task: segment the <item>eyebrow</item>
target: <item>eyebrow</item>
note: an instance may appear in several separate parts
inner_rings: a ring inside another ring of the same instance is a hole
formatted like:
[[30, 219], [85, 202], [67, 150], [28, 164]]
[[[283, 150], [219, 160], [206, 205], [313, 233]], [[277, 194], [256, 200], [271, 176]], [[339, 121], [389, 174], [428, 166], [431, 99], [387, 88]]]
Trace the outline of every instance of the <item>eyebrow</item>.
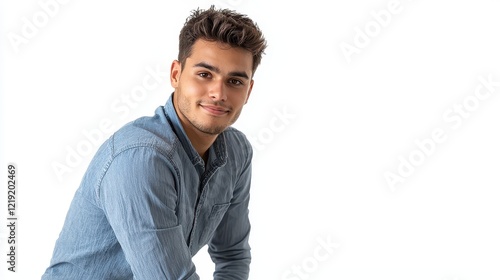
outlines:
[[[209, 64], [205, 62], [200, 62], [196, 64], [195, 63], [194, 67], [198, 67], [205, 68], [218, 74], [222, 73], [221, 72], [220, 68], [217, 67]], [[247, 79], [250, 79], [248, 75], [243, 71], [233, 71], [228, 73], [229, 76], [239, 77]]]

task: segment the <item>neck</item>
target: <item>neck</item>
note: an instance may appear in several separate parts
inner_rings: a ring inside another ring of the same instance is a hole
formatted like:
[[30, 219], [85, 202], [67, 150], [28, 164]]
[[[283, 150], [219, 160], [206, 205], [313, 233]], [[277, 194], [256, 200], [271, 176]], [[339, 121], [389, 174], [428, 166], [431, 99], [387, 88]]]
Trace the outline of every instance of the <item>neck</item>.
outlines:
[[183, 126], [188, 138], [195, 149], [205, 162], [207, 162], [208, 156], [208, 150], [210, 147], [215, 141], [218, 135], [214, 135], [205, 133], [198, 130], [192, 127], [188, 127], [184, 125]]

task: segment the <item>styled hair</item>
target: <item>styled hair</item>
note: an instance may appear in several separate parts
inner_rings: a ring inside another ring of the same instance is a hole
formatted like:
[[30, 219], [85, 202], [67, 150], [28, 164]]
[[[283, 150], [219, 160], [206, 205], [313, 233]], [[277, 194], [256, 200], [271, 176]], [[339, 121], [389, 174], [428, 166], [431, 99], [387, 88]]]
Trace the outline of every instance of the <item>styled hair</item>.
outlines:
[[261, 62], [262, 55], [267, 45], [267, 43], [258, 25], [245, 15], [226, 9], [217, 9], [212, 5], [209, 9], [205, 10], [198, 9], [192, 11], [192, 14], [187, 18], [179, 36], [179, 50], [178, 59], [183, 67], [186, 60], [191, 54], [194, 43], [199, 39], [218, 42], [225, 43], [233, 47], [240, 47], [252, 53], [253, 59], [252, 76]]

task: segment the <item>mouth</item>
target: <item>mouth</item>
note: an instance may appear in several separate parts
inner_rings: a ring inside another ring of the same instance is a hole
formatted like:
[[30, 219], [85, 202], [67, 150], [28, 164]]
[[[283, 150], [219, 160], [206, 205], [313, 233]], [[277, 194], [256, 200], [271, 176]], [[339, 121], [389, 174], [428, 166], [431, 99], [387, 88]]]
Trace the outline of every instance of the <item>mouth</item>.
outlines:
[[211, 105], [205, 104], [207, 105], [200, 104], [201, 107], [207, 112], [212, 115], [217, 116], [222, 116], [227, 114], [231, 111], [227, 108], [219, 106]]

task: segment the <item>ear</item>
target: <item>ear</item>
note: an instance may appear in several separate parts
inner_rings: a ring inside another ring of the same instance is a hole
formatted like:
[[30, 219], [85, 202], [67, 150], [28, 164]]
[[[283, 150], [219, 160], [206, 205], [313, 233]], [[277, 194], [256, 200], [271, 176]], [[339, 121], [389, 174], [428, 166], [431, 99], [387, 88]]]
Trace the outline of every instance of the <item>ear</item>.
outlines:
[[254, 81], [253, 78], [250, 82], [250, 84], [247, 95], [245, 102], [245, 104], [247, 103], [253, 88]]
[[171, 85], [173, 88], [177, 88], [179, 84], [180, 77], [181, 71], [181, 64], [178, 60], [174, 60], [172, 63], [171, 68], [170, 79]]

